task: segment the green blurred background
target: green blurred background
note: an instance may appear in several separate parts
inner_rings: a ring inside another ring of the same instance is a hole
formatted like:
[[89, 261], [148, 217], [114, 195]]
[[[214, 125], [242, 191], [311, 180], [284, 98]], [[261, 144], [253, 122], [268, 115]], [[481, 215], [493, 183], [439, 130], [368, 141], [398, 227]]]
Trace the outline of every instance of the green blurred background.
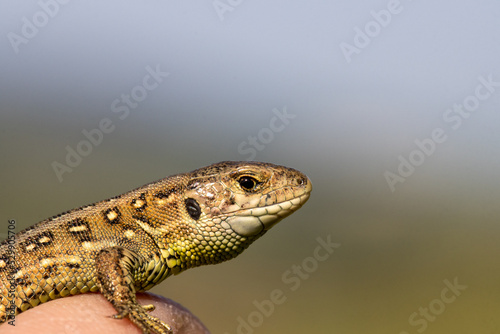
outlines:
[[[213, 333], [500, 333], [499, 201], [500, 197], [500, 86], [493, 84], [490, 95], [454, 130], [444, 117], [455, 104], [472, 103], [481, 77], [500, 83], [500, 48], [499, 3], [495, 1], [392, 2], [254, 1], [207, 1], [203, 3], [109, 1], [60, 4], [58, 8], [49, 1], [52, 15], [27, 42], [12, 46], [13, 33], [22, 37], [25, 21], [42, 20], [44, 7], [35, 1], [0, 3], [1, 61], [0, 74], [1, 152], [0, 233], [7, 233], [7, 219], [16, 219], [18, 231], [55, 214], [128, 191], [147, 182], [223, 160], [247, 160], [248, 136], [265, 138], [254, 159], [295, 167], [309, 175], [315, 188], [307, 205], [278, 225], [236, 259], [223, 264], [194, 269], [171, 278], [151, 291], [173, 299], [193, 311]], [[406, 160], [418, 148], [414, 141], [428, 139], [435, 128], [442, 128], [447, 138], [392, 192], [383, 173], [397, 171], [401, 156]], [[103, 118], [108, 118], [114, 127], [88, 155], [59, 181], [52, 166], [54, 161], [64, 164], [68, 146], [74, 150], [84, 138], [82, 131], [95, 129]], [[122, 119], [124, 111], [114, 112], [111, 105], [124, 94], [139, 93], [148, 67], [170, 73]], [[327, 259], [319, 262], [311, 260], [320, 239], [329, 238], [339, 245]], [[276, 109], [282, 112], [285, 108], [290, 117], [282, 130], [266, 137]], [[284, 294], [273, 310], [257, 311], [276, 289]], [[288, 270], [304, 264], [311, 271], [301, 278]], [[346, 58], [341, 45], [357, 46], [358, 50]], [[455, 293], [444, 289], [455, 281], [461, 286]], [[282, 279], [284, 275], [300, 283], [297, 289]], [[369, 28], [368, 42], [357, 33]]]

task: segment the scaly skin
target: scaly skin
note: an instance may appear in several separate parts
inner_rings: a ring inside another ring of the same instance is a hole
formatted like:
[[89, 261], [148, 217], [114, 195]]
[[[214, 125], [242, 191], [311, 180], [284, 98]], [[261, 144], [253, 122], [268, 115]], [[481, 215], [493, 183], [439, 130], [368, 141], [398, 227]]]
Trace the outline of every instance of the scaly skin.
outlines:
[[170, 327], [162, 321], [148, 314], [154, 307], [150, 305], [141, 306], [136, 301], [135, 292], [148, 290], [169, 276], [200, 265], [220, 263], [235, 257], [279, 221], [301, 207], [308, 199], [312, 188], [310, 180], [302, 173], [293, 169], [266, 163], [248, 162], [222, 162], [187, 173], [171, 176], [110, 199], [69, 211], [43, 221], [9, 238], [0, 244], [0, 323], [13, 321], [16, 314], [53, 299], [98, 290], [111, 302], [117, 311], [115, 318], [127, 317], [145, 333], [171, 333]]

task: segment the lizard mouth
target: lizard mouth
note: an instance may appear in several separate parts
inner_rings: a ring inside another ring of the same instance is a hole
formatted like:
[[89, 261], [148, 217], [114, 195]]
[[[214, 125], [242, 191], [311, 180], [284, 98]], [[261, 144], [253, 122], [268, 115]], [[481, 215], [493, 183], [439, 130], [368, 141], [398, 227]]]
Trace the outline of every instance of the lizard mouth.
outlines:
[[247, 237], [256, 235], [262, 232], [268, 230], [281, 220], [300, 208], [308, 199], [310, 195], [310, 191], [307, 192], [290, 200], [284, 201], [266, 206], [243, 210], [235, 212], [234, 216], [228, 217], [226, 221], [234, 232], [241, 236]]

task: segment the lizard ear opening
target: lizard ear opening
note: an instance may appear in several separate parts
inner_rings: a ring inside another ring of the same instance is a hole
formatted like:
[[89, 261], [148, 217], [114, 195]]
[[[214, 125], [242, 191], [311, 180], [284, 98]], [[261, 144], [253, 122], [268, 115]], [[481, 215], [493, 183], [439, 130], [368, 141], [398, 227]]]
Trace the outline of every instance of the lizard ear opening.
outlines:
[[185, 201], [186, 210], [192, 219], [197, 220], [200, 218], [201, 213], [201, 209], [198, 203], [195, 199], [191, 198], [187, 198]]

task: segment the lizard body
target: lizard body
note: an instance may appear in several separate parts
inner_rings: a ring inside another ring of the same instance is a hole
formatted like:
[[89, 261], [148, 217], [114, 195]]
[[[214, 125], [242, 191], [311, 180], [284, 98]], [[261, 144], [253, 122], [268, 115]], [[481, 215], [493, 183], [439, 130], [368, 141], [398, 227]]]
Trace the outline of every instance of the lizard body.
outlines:
[[188, 173], [173, 175], [112, 198], [72, 210], [43, 221], [0, 243], [0, 327], [18, 314], [45, 302], [58, 298], [82, 293], [99, 291], [112, 303], [117, 312], [115, 318], [127, 317], [145, 333], [171, 333], [170, 327], [162, 321], [148, 314], [154, 306], [137, 304], [135, 292], [148, 290], [169, 276], [200, 265], [220, 263], [235, 257], [280, 220], [295, 211], [307, 201], [312, 188], [310, 180], [298, 170], [266, 163], [228, 161], [211, 165]]

